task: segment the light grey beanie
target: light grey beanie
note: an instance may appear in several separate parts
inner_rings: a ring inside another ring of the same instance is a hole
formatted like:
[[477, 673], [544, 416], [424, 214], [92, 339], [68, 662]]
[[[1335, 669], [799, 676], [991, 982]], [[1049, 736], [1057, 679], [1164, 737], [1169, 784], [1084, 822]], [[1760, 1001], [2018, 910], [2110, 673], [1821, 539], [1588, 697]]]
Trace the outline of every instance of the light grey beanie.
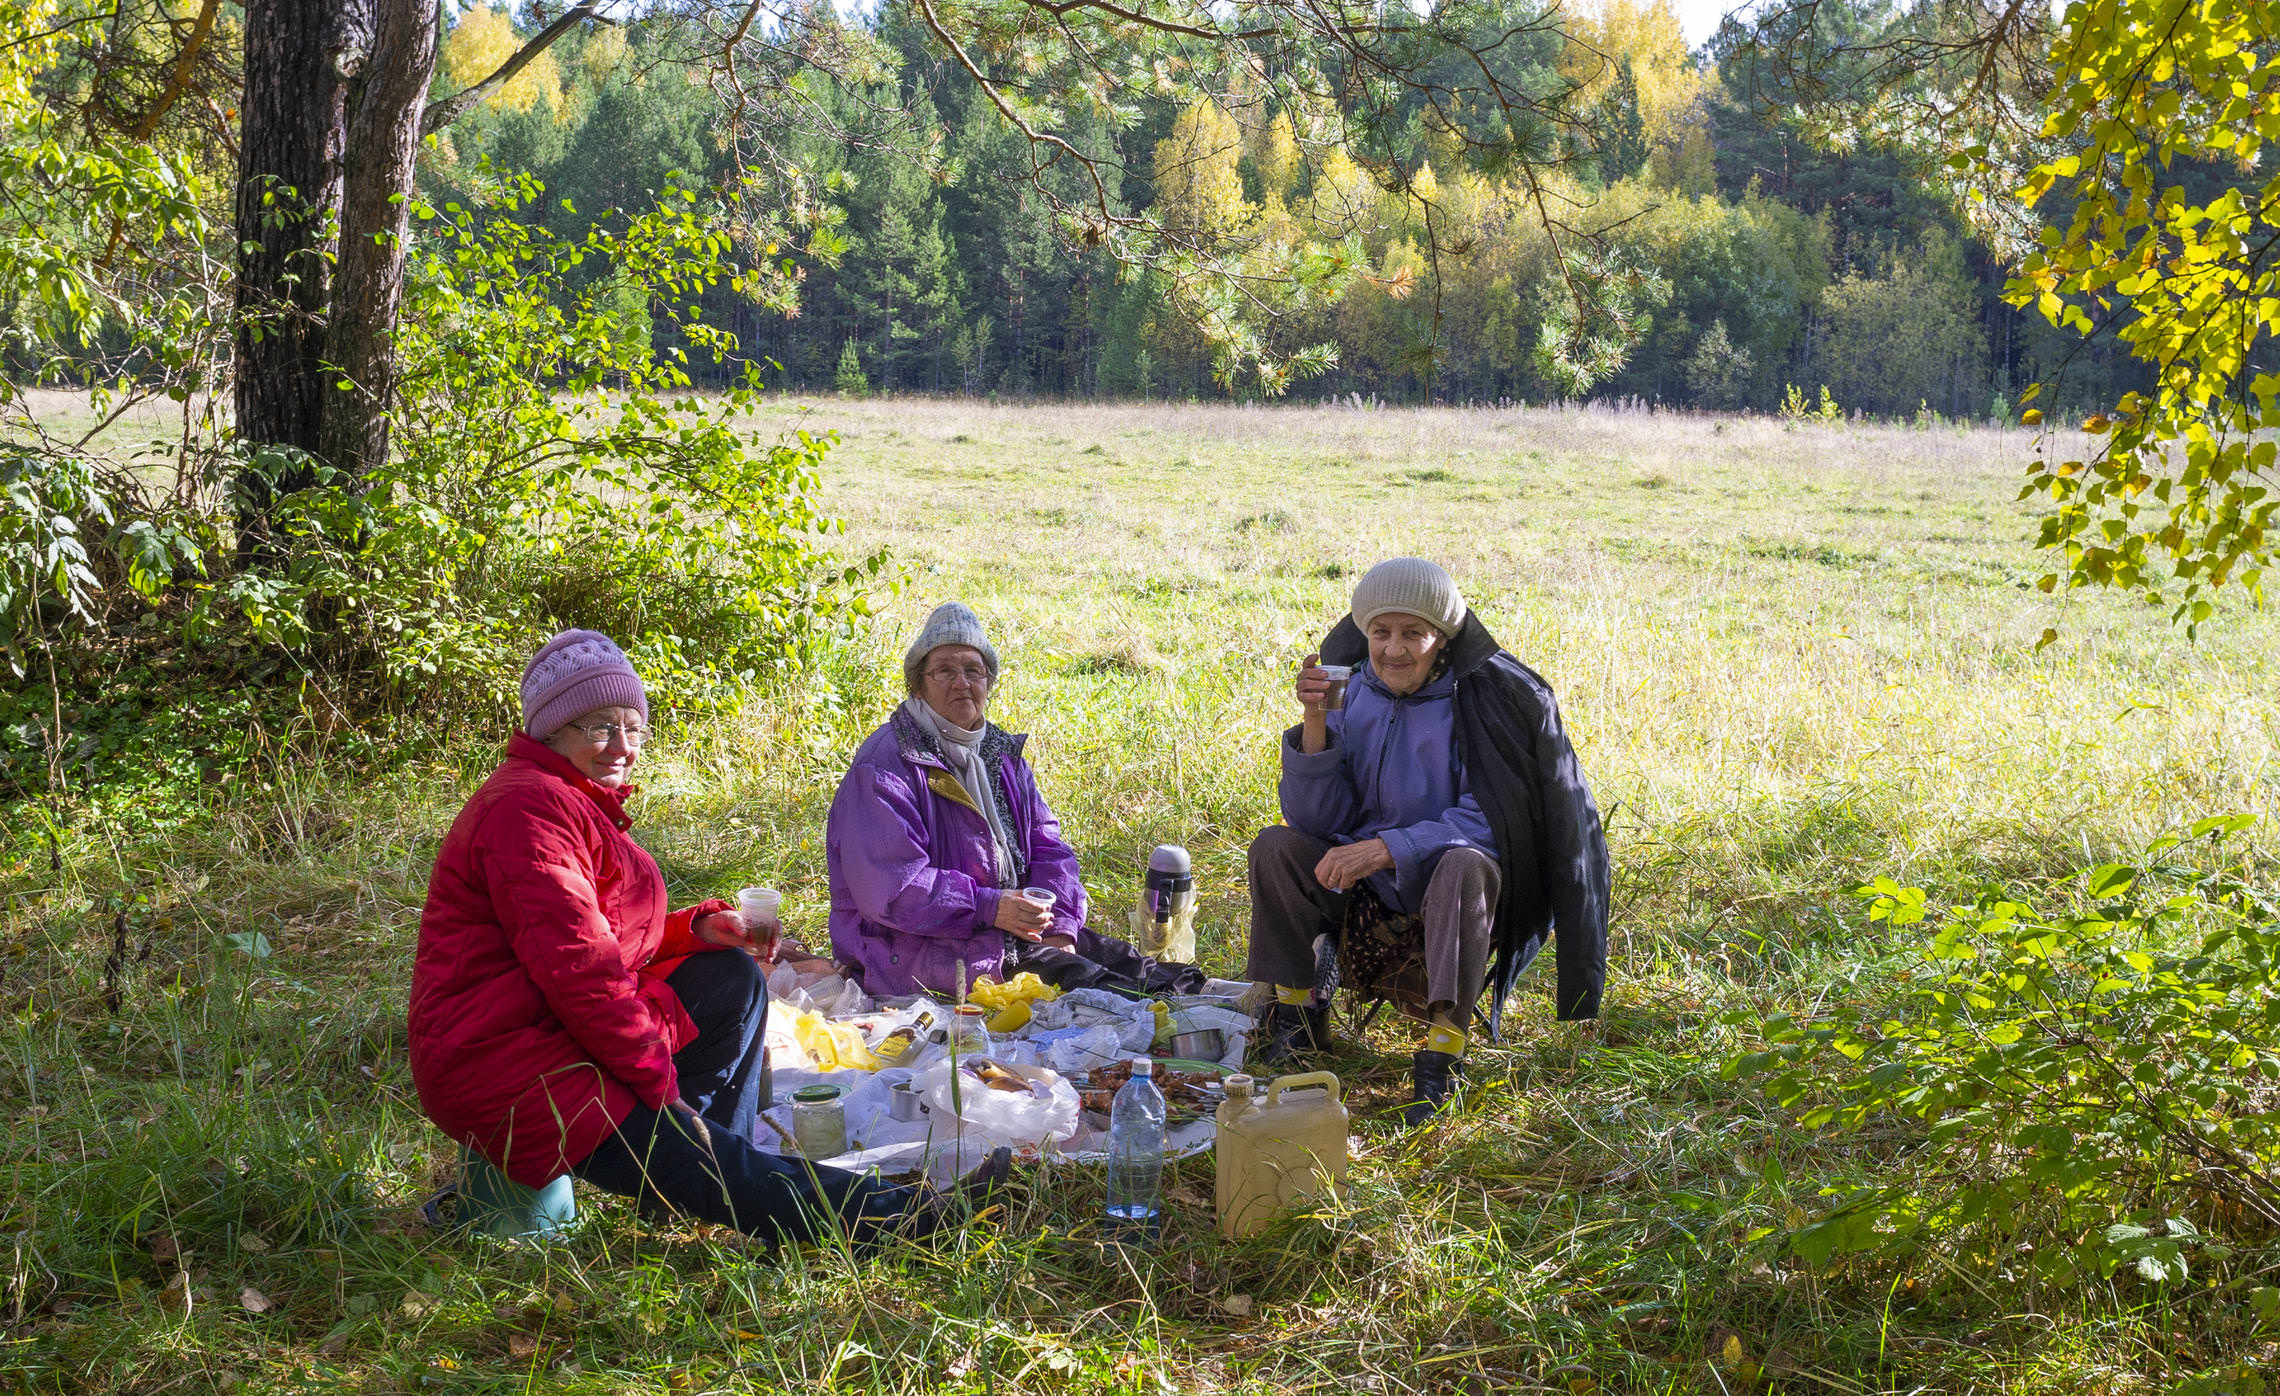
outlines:
[[1418, 558], [1394, 558], [1371, 567], [1354, 589], [1350, 611], [1356, 626], [1366, 632], [1371, 621], [1389, 612], [1415, 615], [1431, 624], [1445, 636], [1454, 636], [1468, 615], [1468, 606], [1450, 575], [1434, 562]]
[[977, 615], [963, 603], [953, 601], [941, 604], [932, 611], [906, 653], [903, 665], [906, 679], [906, 691], [916, 695], [919, 689], [919, 676], [929, 654], [935, 649], [948, 645], [968, 646], [980, 652], [992, 683], [999, 675], [1000, 659], [987, 638]]

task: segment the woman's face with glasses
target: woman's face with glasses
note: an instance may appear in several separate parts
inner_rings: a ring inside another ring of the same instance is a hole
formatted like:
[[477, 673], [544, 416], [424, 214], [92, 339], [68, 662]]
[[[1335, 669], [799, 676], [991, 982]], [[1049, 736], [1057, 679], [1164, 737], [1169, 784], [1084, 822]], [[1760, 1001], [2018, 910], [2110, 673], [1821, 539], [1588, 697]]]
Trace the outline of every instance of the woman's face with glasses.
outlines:
[[595, 709], [556, 730], [544, 743], [563, 756], [585, 776], [605, 788], [618, 789], [628, 782], [631, 770], [649, 733], [639, 709], [627, 706], [614, 706]]
[[968, 731], [983, 726], [991, 681], [981, 652], [969, 646], [949, 645], [935, 648], [926, 657], [920, 672], [920, 695], [937, 714]]

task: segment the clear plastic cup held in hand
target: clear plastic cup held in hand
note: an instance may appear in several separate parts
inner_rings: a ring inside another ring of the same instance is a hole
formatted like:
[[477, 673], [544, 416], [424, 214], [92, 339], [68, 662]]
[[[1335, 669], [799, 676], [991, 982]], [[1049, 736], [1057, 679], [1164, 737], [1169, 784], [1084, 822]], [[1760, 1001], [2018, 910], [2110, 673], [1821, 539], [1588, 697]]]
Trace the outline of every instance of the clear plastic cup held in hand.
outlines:
[[764, 929], [772, 929], [779, 926], [782, 895], [777, 889], [766, 887], [748, 887], [740, 890], [738, 898], [739, 913], [748, 931], [756, 933]]
[[1040, 887], [1025, 887], [1020, 890], [1020, 896], [1042, 907], [1050, 921], [1057, 904], [1057, 897], [1051, 890]]
[[1344, 709], [1347, 690], [1354, 671], [1351, 666], [1322, 664], [1318, 666], [1325, 676], [1328, 686], [1322, 706], [1325, 711]]
[[1132, 1078], [1117, 1092], [1111, 1107], [1105, 1231], [1109, 1239], [1132, 1244], [1151, 1244], [1160, 1233], [1162, 1173], [1166, 1131], [1166, 1100], [1152, 1079], [1152, 1061], [1146, 1057], [1132, 1059]]
[[768, 887], [748, 887], [740, 890], [738, 898], [738, 911], [747, 935], [755, 942], [763, 959], [771, 962], [777, 958], [782, 934], [780, 915], [782, 896], [779, 890]]

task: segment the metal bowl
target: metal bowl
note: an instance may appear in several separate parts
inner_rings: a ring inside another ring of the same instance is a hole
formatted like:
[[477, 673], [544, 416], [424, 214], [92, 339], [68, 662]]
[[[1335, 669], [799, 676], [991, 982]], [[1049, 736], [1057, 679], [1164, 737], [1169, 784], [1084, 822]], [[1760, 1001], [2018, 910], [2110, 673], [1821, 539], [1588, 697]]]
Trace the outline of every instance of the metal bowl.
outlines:
[[911, 1082], [899, 1082], [889, 1088], [888, 1096], [889, 1116], [897, 1122], [911, 1122], [921, 1119], [929, 1112], [921, 1096]]
[[1171, 1052], [1174, 1057], [1216, 1063], [1224, 1054], [1226, 1046], [1224, 1032], [1216, 1028], [1202, 1028], [1175, 1034], [1171, 1040]]

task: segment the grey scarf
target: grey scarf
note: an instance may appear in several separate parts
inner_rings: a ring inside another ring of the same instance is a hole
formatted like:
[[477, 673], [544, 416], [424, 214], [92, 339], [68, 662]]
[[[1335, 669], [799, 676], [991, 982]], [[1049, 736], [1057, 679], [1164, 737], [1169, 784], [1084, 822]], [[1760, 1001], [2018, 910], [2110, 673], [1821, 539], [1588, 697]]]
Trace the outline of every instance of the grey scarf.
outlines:
[[992, 788], [990, 771], [980, 754], [980, 746], [988, 730], [986, 723], [978, 729], [963, 729], [936, 712], [923, 698], [913, 696], [904, 703], [905, 711], [938, 741], [947, 764], [976, 807], [982, 812], [991, 833], [998, 886], [1012, 887], [1020, 860], [1014, 856], [1011, 838], [1000, 815], [1000, 802]]

